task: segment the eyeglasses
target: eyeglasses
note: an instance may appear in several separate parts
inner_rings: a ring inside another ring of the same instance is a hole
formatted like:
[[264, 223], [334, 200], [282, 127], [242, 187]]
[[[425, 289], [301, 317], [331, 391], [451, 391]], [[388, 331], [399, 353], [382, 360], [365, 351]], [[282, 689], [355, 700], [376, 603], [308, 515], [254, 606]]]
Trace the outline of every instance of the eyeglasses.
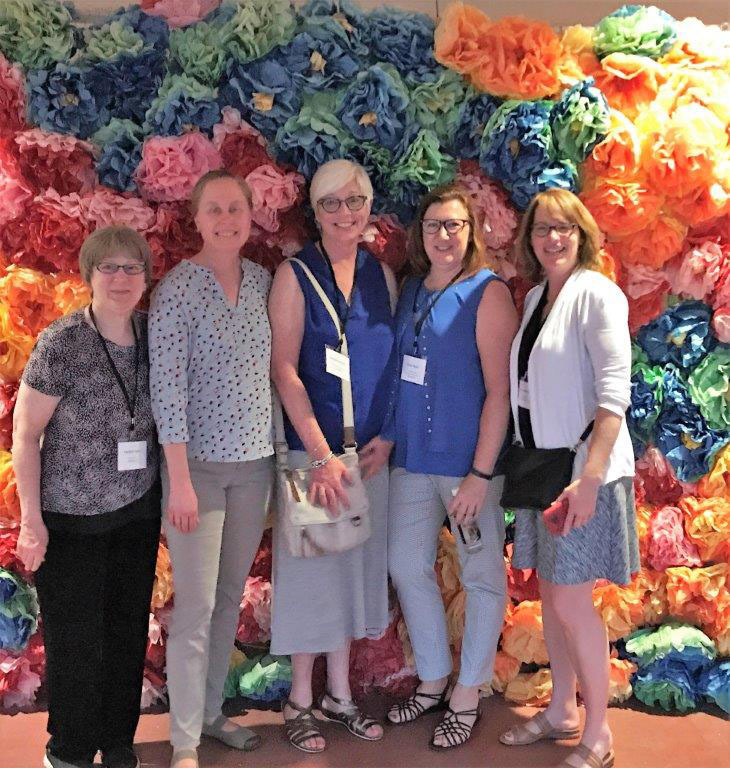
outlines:
[[572, 233], [576, 226], [575, 224], [565, 222], [554, 225], [538, 224], [533, 226], [531, 231], [533, 235], [539, 238], [547, 237], [551, 231], [555, 231], [559, 236], [566, 236]]
[[102, 262], [95, 266], [100, 273], [108, 275], [115, 275], [120, 268], [127, 275], [137, 275], [145, 272], [145, 264], [138, 262], [123, 264], [119, 264], [111, 262]]
[[343, 201], [350, 211], [357, 211], [362, 209], [368, 198], [359, 194], [358, 196], [349, 196], [343, 200], [335, 197], [326, 197], [319, 200], [318, 204], [325, 212], [334, 213], [338, 211]]
[[466, 225], [470, 223], [468, 220], [458, 219], [449, 219], [445, 220], [433, 219], [423, 219], [422, 224], [422, 229], [424, 233], [431, 235], [437, 234], [443, 226], [448, 235], [453, 235], [459, 233]]

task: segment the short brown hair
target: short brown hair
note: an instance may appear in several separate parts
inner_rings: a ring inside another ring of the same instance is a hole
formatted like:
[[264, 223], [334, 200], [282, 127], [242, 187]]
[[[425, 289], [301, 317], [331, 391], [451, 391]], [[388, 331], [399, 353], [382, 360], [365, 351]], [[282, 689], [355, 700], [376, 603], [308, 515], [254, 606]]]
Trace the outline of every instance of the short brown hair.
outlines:
[[559, 212], [569, 222], [577, 226], [580, 231], [580, 243], [578, 253], [578, 264], [589, 269], [600, 270], [601, 262], [600, 252], [602, 241], [602, 234], [592, 214], [575, 194], [567, 190], [559, 188], [551, 188], [534, 195], [523, 216], [515, 243], [515, 252], [523, 274], [533, 282], [538, 282], [542, 279], [543, 271], [531, 245], [531, 233], [537, 207], [541, 205], [553, 213]]
[[485, 245], [480, 226], [476, 219], [470, 196], [467, 190], [458, 184], [447, 184], [435, 188], [429, 192], [422, 198], [416, 215], [409, 230], [407, 252], [412, 273], [419, 276], [425, 276], [430, 268], [430, 262], [426, 253], [423, 239], [422, 224], [425, 213], [432, 204], [449, 202], [455, 200], [461, 202], [467, 212], [470, 229], [467, 251], [464, 257], [463, 266], [465, 274], [469, 275], [488, 265]]
[[125, 252], [130, 258], [142, 262], [145, 267], [145, 279], [148, 287], [151, 283], [151, 253], [147, 241], [137, 232], [129, 227], [120, 225], [112, 225], [96, 230], [86, 238], [79, 251], [79, 269], [83, 280], [90, 286], [93, 269], [105, 259], [120, 251]]
[[243, 193], [250, 207], [252, 204], [252, 193], [250, 188], [246, 181], [240, 177], [235, 175], [224, 169], [216, 169], [208, 172], [201, 177], [194, 186], [190, 195], [189, 206], [194, 217], [197, 213], [204, 189], [208, 183], [220, 179], [231, 179], [237, 184]]

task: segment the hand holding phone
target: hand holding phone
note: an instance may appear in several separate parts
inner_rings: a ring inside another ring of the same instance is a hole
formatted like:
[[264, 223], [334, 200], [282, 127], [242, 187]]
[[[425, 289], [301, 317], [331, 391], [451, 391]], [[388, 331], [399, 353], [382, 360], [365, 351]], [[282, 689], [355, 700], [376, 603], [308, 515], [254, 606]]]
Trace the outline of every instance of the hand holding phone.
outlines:
[[543, 520], [547, 529], [552, 535], [557, 536], [562, 535], [562, 531], [564, 526], [569, 506], [567, 498], [563, 498], [556, 501], [543, 511]]

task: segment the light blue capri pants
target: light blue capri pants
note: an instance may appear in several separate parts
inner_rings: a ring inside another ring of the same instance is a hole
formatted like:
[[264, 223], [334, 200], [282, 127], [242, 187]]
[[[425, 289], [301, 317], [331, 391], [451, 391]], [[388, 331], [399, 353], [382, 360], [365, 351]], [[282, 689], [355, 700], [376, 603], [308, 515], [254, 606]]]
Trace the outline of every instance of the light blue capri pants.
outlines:
[[[391, 471], [390, 488], [388, 550], [389, 573], [396, 587], [413, 648], [418, 673], [421, 680], [427, 681], [441, 679], [452, 671], [445, 612], [434, 568], [439, 535], [449, 503], [463, 478], [412, 473], [397, 467]], [[461, 653], [460, 683], [466, 687], [491, 682], [497, 645], [503, 622], [506, 599], [506, 578], [503, 554], [505, 529], [503, 512], [499, 504], [504, 479], [496, 478], [489, 482], [487, 498], [479, 516], [479, 525], [484, 546], [478, 553], [467, 554], [457, 532], [455, 536], [462, 568], [461, 580], [466, 593], [465, 624]]]

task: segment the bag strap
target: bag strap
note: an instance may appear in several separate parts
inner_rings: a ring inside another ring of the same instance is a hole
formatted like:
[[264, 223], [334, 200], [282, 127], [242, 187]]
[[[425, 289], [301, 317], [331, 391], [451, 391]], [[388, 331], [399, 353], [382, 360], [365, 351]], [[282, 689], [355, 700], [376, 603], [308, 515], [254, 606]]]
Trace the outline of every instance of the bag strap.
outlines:
[[591, 432], [593, 428], [594, 424], [594, 420], [591, 421], [586, 428], [573, 448], [573, 451], [577, 451], [581, 444], [587, 439]]
[[[343, 408], [343, 419], [344, 439], [343, 446], [346, 452], [352, 452], [356, 450], [357, 446], [354, 427], [354, 415], [351, 382], [341, 378], [341, 388]], [[275, 433], [275, 449], [277, 457], [277, 464], [281, 466], [287, 466], [287, 458], [288, 449], [285, 438], [282, 407], [278, 394], [274, 389], [273, 406], [273, 413]], [[292, 257], [288, 261], [297, 263], [311, 283], [333, 321], [339, 333], [339, 318], [330, 300], [327, 296], [319, 282], [305, 263], [299, 259]], [[342, 351], [347, 357], [348, 353], [347, 340], [343, 333], [342, 340]]]

